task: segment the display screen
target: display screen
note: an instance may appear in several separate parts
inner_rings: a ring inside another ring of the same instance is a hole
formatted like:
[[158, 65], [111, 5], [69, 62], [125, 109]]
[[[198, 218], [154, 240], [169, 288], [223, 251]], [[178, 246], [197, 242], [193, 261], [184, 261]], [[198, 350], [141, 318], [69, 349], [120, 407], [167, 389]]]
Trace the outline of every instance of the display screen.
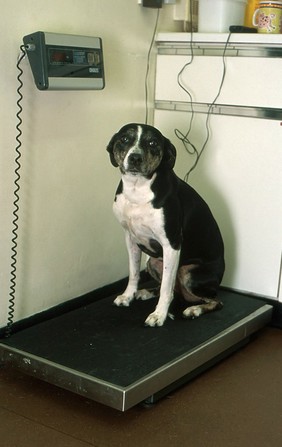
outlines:
[[69, 63], [73, 63], [73, 58], [72, 51], [66, 50], [49, 49], [49, 62], [54, 65], [60, 65]]
[[101, 49], [83, 48], [68, 48], [52, 46], [47, 46], [47, 57], [48, 77], [61, 77], [65, 76], [72, 77], [94, 77], [98, 78], [103, 76], [103, 66], [102, 53]]
[[80, 50], [58, 49], [50, 48], [49, 51], [49, 63], [53, 65], [63, 65], [67, 64], [82, 65], [93, 65], [95, 62], [95, 56], [94, 51], [90, 50], [89, 51], [85, 50]]

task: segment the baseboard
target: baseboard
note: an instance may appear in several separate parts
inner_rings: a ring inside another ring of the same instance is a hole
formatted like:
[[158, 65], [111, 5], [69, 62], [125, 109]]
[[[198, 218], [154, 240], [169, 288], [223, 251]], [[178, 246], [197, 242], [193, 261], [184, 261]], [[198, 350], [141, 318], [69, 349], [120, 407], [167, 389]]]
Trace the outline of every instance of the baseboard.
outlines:
[[273, 306], [273, 311], [271, 323], [271, 326], [276, 327], [282, 329], [282, 303], [269, 299], [265, 299], [267, 300], [264, 300], [266, 304], [269, 304]]

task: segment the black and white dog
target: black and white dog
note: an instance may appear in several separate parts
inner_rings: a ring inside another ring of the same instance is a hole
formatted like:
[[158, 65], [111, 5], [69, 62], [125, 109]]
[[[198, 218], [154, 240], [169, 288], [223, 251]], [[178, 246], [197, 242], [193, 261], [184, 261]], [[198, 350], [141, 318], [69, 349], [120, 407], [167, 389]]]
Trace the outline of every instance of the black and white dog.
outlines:
[[[222, 307], [222, 303], [215, 298], [224, 272], [224, 245], [218, 226], [208, 206], [193, 188], [176, 176], [173, 170], [176, 157], [176, 148], [154, 127], [142, 124], [127, 124], [113, 136], [107, 147], [112, 165], [120, 169], [122, 178], [117, 189], [113, 209], [116, 216], [124, 229], [129, 258], [129, 280], [125, 291], [113, 301], [118, 306], [128, 306], [133, 299], [147, 299], [160, 295], [155, 311], [149, 315], [145, 322], [147, 326], [162, 326], [168, 314], [170, 304], [175, 292], [180, 293], [191, 305], [182, 313], [185, 318], [193, 318]], [[161, 286], [156, 290], [138, 290], [141, 255], [142, 251], [149, 255], [147, 266], [148, 272]]]

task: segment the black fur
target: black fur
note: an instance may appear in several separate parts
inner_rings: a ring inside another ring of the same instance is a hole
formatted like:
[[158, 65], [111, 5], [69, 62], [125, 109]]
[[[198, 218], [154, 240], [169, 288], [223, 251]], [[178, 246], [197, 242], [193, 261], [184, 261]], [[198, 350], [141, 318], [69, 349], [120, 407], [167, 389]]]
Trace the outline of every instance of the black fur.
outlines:
[[[138, 126], [142, 126], [143, 132], [139, 147], [144, 147], [144, 152], [149, 151], [148, 142], [152, 138], [156, 140], [154, 144], [156, 153], [159, 158], [159, 163], [154, 171], [145, 172], [144, 177], [151, 178], [156, 175], [150, 189], [155, 193], [151, 205], [155, 208], [162, 208], [164, 215], [164, 225], [166, 236], [172, 248], [180, 251], [179, 268], [183, 267], [184, 274], [186, 266], [189, 273], [189, 285], [187, 282], [187, 288], [194, 298], [204, 298], [215, 297], [223, 276], [225, 267], [224, 258], [224, 244], [219, 228], [208, 205], [192, 187], [180, 179], [173, 171], [176, 157], [176, 150], [172, 143], [155, 128], [147, 125], [128, 124], [113, 136], [107, 148], [111, 162], [115, 166], [120, 166], [118, 160], [119, 152], [128, 150], [134, 143], [134, 137]], [[141, 249], [152, 257], [158, 258], [162, 256], [162, 248], [158, 242], [150, 240], [147, 247], [138, 245]], [[122, 180], [117, 190], [117, 194], [122, 194]], [[153, 249], [148, 251], [148, 246]]]

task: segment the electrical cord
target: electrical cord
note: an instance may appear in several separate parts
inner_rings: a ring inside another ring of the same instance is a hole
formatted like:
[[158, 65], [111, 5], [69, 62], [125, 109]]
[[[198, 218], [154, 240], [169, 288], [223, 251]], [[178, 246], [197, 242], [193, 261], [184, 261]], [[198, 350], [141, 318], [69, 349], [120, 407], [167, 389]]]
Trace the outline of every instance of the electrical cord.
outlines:
[[20, 196], [19, 198], [20, 184], [19, 185], [21, 164], [20, 163], [21, 153], [20, 149], [22, 145], [21, 138], [22, 132], [21, 127], [22, 123], [21, 114], [23, 109], [21, 104], [23, 99], [23, 96], [21, 92], [23, 85], [21, 78], [23, 74], [23, 71], [20, 66], [21, 63], [26, 54], [25, 47], [23, 44], [20, 48], [21, 52], [20, 52], [16, 66], [19, 72], [17, 78], [19, 85], [17, 89], [18, 97], [17, 103], [18, 111], [16, 115], [18, 122], [16, 126], [17, 133], [16, 138], [17, 144], [15, 148], [16, 155], [15, 162], [16, 167], [14, 172], [15, 176], [14, 185], [14, 199], [13, 203], [12, 238], [11, 240], [12, 244], [11, 248], [12, 256], [11, 254], [10, 289], [8, 307], [8, 312], [7, 325], [5, 329], [5, 337], [9, 337], [12, 332], [12, 326], [14, 321], [15, 305], [15, 299], [17, 272], [17, 247], [18, 233], [19, 225], [18, 227], [19, 213], [19, 204]]
[[187, 180], [188, 180], [189, 175], [195, 168], [209, 140], [210, 136], [210, 131], [209, 124], [210, 118], [212, 111], [212, 109], [221, 93], [225, 78], [226, 74], [226, 63], [225, 56], [228, 45], [230, 40], [231, 34], [230, 32], [229, 34], [224, 47], [222, 60], [223, 62], [223, 70], [222, 77], [218, 91], [214, 99], [210, 105], [209, 106], [205, 125], [206, 127], [206, 138], [201, 149], [198, 154], [197, 158], [195, 162], [188, 172], [188, 175]]
[[160, 8], [158, 8], [157, 11], [156, 19], [152, 37], [149, 49], [147, 56], [146, 75], [145, 76], [145, 124], [148, 124], [148, 85], [150, 66], [150, 59], [153, 46], [158, 25], [160, 13]]
[[176, 128], [174, 130], [175, 135], [182, 143], [186, 152], [190, 155], [196, 155], [195, 161], [191, 167], [184, 176], [184, 180], [188, 183], [189, 178], [190, 174], [196, 167], [202, 154], [205, 149], [210, 137], [210, 133], [209, 124], [212, 109], [221, 93], [225, 78], [226, 74], [226, 65], [225, 56], [228, 45], [231, 37], [231, 33], [228, 35], [223, 52], [223, 70], [222, 77], [218, 91], [214, 99], [210, 104], [208, 108], [206, 121], [205, 125], [206, 129], [206, 138], [200, 150], [190, 141], [189, 136], [191, 131], [195, 113], [193, 107], [193, 100], [192, 95], [182, 81], [182, 76], [187, 67], [190, 66], [193, 61], [194, 57], [193, 48], [193, 34], [192, 11], [192, 2], [190, 2], [190, 12], [191, 30], [190, 34], [191, 34], [190, 44], [191, 58], [181, 69], [178, 74], [177, 79], [178, 84], [185, 92], [189, 98], [191, 109], [191, 116], [187, 132], [185, 133]]
[[[189, 13], [189, 17], [191, 25], [191, 29], [190, 34], [191, 35], [189, 43], [190, 43], [190, 50], [191, 56], [190, 60], [186, 63], [184, 65], [179, 72], [177, 76], [177, 82], [181, 89], [188, 95], [190, 103], [191, 111], [191, 116], [187, 132], [185, 134], [175, 127], [174, 131], [176, 136], [182, 143], [186, 152], [190, 155], [196, 154], [197, 160], [199, 155], [197, 149], [195, 145], [190, 141], [189, 136], [191, 131], [195, 113], [193, 106], [193, 100], [192, 95], [182, 81], [182, 76], [188, 67], [192, 64], [194, 59], [193, 40], [193, 10], [192, 1], [190, 1]], [[185, 181], [188, 181], [189, 173], [188, 171], [184, 178]]]

